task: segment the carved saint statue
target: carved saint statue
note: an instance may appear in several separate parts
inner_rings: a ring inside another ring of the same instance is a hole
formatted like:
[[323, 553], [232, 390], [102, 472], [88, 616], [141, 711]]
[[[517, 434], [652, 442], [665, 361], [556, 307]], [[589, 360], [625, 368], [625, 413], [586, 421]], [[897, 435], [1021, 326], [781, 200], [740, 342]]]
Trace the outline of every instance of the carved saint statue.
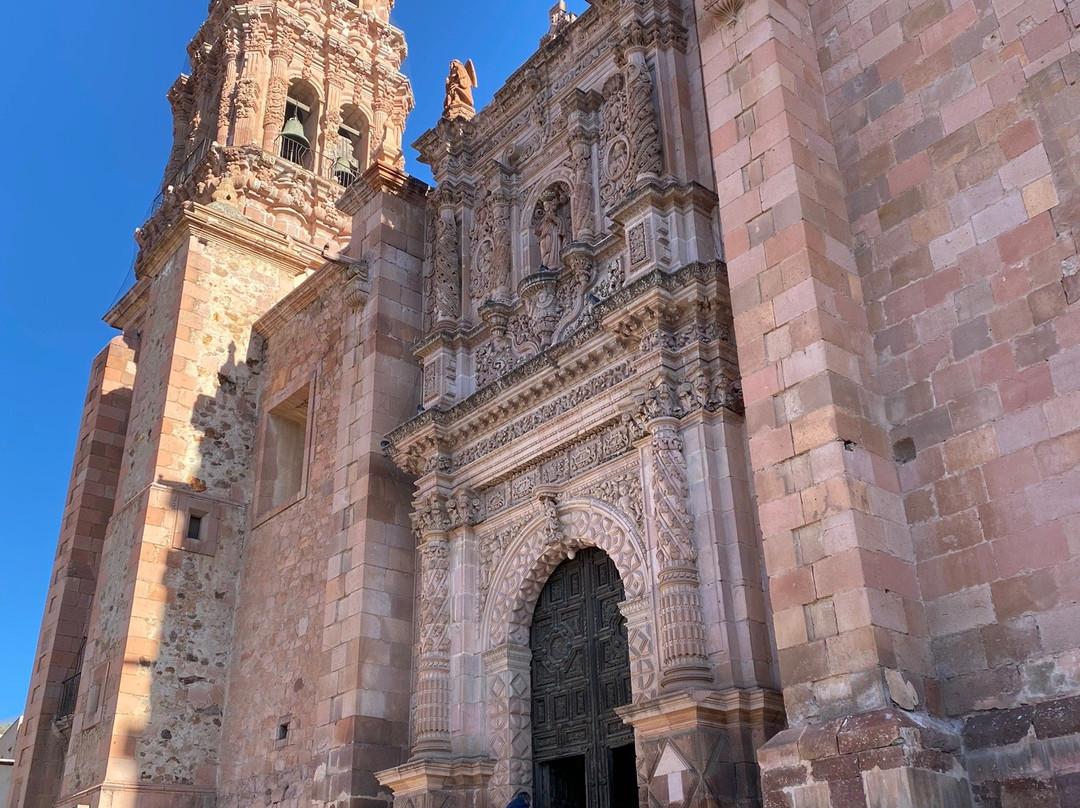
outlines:
[[472, 90], [478, 86], [475, 68], [471, 59], [464, 63], [455, 59], [450, 64], [449, 75], [446, 81], [446, 95], [444, 105], [444, 117], [448, 119], [459, 117], [470, 119], [476, 115]]
[[540, 255], [541, 265], [549, 270], [559, 268], [562, 264], [561, 257], [566, 235], [559, 195], [552, 191], [546, 191], [541, 200], [543, 212], [536, 230]]

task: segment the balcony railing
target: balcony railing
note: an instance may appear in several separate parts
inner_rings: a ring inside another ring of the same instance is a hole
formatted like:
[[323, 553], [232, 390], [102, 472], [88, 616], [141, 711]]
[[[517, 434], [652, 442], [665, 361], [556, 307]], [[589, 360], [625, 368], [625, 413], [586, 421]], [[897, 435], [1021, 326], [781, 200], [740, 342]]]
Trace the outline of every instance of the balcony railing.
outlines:
[[[326, 154], [320, 155], [309, 147], [295, 140], [287, 138], [279, 141], [279, 153], [280, 157], [324, 178], [335, 182], [345, 188], [350, 187], [358, 178], [358, 171], [352, 169], [342, 170], [338, 157], [332, 157]], [[314, 170], [316, 165], [320, 165], [321, 171]]]
[[154, 199], [144, 221], [149, 220], [161, 209], [166, 195], [170, 188], [180, 185], [189, 178], [199, 164], [207, 155], [213, 142], [208, 138], [203, 138], [187, 156], [178, 168], [167, 178], [163, 188]]
[[81, 678], [81, 672], [62, 682], [60, 701], [55, 717], [57, 721], [74, 715]]

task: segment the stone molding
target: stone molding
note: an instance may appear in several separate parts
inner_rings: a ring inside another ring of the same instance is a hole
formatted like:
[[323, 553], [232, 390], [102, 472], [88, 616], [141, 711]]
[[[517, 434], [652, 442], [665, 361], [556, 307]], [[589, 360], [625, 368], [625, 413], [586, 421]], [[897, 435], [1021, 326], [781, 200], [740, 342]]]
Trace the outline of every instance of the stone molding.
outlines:
[[551, 572], [574, 551], [587, 547], [597, 547], [605, 551], [615, 563], [624, 584], [628, 601], [641, 597], [650, 589], [650, 566], [643, 540], [627, 516], [610, 505], [592, 500], [579, 500], [556, 505], [558, 525], [562, 529], [557, 541], [553, 541], [547, 529], [550, 523], [547, 513], [538, 515], [523, 529], [518, 540], [510, 545], [492, 577], [499, 587], [490, 592], [481, 622], [481, 635], [488, 638], [489, 648], [511, 643], [525, 645], [528, 641], [528, 622], [537, 598]]
[[[470, 440], [477, 430], [489, 431], [508, 423], [513, 417], [545, 400], [553, 393], [550, 375], [552, 365], [559, 367], [558, 388], [564, 389], [571, 383], [611, 361], [618, 348], [597, 338], [610, 332], [629, 354], [633, 340], [639, 341], [651, 327], [659, 327], [659, 317], [690, 324], [699, 317], [698, 297], [706, 292], [698, 285], [715, 283], [725, 277], [723, 263], [691, 264], [674, 273], [655, 270], [593, 307], [582, 328], [567, 339], [551, 347], [449, 409], [430, 408], [387, 435], [387, 452], [399, 465], [413, 473], [421, 473], [425, 466], [410, 458], [430, 457], [429, 452], [437, 446], [446, 450]], [[730, 332], [721, 331], [708, 339], [731, 340]], [[428, 339], [454, 339], [449, 333], [437, 332]], [[422, 343], [416, 352], [426, 350]]]
[[140, 253], [136, 283], [105, 315], [105, 323], [122, 330], [134, 326], [145, 306], [145, 299], [151, 283], [171, 256], [181, 247], [186, 239], [203, 237], [227, 244], [238, 251], [271, 263], [281, 270], [297, 277], [326, 263], [320, 251], [313, 247], [291, 239], [278, 231], [239, 216], [230, 207], [223, 211], [215, 204], [206, 205], [196, 202], [188, 202], [183, 205], [155, 243]]
[[762, 689], [745, 689], [733, 688], [722, 690], [700, 690], [669, 693], [644, 702], [636, 702], [616, 710], [620, 717], [633, 726], [642, 739], [661, 737], [704, 727], [721, 729], [768, 724], [783, 725], [785, 718], [783, 698], [779, 692]]
[[268, 340], [278, 331], [293, 321], [296, 316], [314, 302], [324, 292], [340, 283], [342, 296], [354, 308], [362, 308], [370, 291], [370, 282], [368, 277], [369, 265], [367, 261], [323, 254], [327, 262], [272, 308], [259, 318], [253, 326], [253, 330]]
[[424, 795], [436, 792], [463, 790], [485, 790], [495, 767], [494, 762], [488, 759], [459, 759], [451, 761], [422, 760], [374, 773], [380, 784], [392, 790], [396, 798]]

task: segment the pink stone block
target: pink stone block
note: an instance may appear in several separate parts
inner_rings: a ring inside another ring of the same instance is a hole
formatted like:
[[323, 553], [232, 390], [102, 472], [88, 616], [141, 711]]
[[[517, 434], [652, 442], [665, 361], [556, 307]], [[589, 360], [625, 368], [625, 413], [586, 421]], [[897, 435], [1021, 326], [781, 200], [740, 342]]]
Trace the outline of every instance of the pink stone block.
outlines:
[[948, 134], [975, 120], [993, 108], [994, 104], [991, 98], [989, 86], [983, 85], [966, 94], [954, 102], [943, 107], [941, 111], [941, 118], [945, 133]]

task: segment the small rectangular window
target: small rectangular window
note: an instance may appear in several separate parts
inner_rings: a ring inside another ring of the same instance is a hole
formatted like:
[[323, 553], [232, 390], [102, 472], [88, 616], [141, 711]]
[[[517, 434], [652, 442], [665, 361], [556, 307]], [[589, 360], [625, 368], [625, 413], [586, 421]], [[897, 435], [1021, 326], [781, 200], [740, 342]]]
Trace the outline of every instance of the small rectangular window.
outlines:
[[188, 520], [188, 524], [186, 534], [186, 539], [192, 541], [199, 541], [201, 538], [202, 526], [204, 515], [195, 513], [189, 513]]
[[281, 741], [287, 740], [289, 732], [289, 723], [283, 723], [278, 726], [276, 740]]

